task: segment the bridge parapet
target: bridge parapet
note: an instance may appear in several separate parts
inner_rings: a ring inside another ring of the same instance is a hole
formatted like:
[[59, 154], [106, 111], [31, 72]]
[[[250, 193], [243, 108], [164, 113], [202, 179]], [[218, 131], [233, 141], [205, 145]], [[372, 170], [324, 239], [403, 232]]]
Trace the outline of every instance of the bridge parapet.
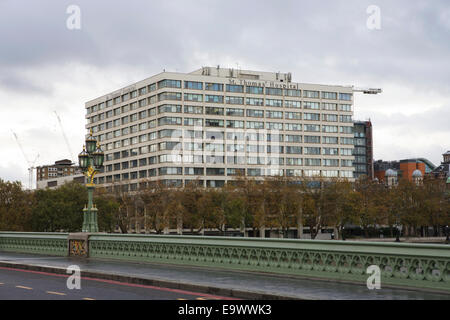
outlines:
[[56, 256], [67, 256], [67, 243], [68, 233], [34, 233], [12, 232], [0, 232], [0, 251], [21, 253], [42, 254]]
[[[379, 242], [272, 239], [225, 237], [174, 236], [158, 235], [88, 234], [86, 238], [87, 251], [90, 258], [114, 259], [126, 261], [162, 263], [258, 272], [264, 272], [339, 281], [353, 282], [365, 285], [368, 275], [366, 271], [369, 266], [376, 265], [381, 269], [381, 286], [411, 287], [431, 289], [450, 292], [450, 249], [448, 245]], [[69, 238], [67, 234], [34, 234], [0, 233], [0, 251], [9, 251], [61, 255], [69, 255], [68, 244]]]

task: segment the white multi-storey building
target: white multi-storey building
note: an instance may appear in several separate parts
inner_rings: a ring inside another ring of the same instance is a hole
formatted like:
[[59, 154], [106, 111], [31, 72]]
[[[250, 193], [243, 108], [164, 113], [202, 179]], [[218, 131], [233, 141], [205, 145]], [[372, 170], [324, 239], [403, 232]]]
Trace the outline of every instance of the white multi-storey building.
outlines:
[[86, 103], [87, 128], [100, 143], [106, 155], [104, 171], [97, 176], [98, 184], [121, 185], [124, 191], [133, 191], [149, 181], [161, 180], [173, 185], [180, 186], [195, 180], [208, 187], [217, 187], [241, 174], [257, 177], [280, 175], [289, 176], [305, 176], [342, 177], [353, 179], [353, 89], [349, 86], [306, 84], [291, 82], [291, 74], [204, 67], [191, 73], [164, 72], [93, 100]]

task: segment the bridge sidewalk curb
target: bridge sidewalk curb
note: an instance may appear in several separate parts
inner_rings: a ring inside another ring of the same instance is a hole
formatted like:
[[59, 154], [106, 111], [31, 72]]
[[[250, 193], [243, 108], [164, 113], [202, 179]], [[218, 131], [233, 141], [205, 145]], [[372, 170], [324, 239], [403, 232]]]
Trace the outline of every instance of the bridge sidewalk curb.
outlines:
[[[183, 290], [215, 295], [219, 295], [234, 298], [252, 300], [311, 300], [311, 297], [302, 297], [285, 295], [281, 295], [264, 292], [240, 290], [228, 288], [177, 282], [153, 278], [136, 277], [124, 274], [108, 272], [102, 272], [86, 270], [81, 270], [81, 276], [85, 278], [94, 278], [104, 280], [109, 280], [132, 284], [144, 285]], [[66, 268], [50, 266], [18, 263], [0, 261], [0, 267], [50, 273], [68, 276]]]

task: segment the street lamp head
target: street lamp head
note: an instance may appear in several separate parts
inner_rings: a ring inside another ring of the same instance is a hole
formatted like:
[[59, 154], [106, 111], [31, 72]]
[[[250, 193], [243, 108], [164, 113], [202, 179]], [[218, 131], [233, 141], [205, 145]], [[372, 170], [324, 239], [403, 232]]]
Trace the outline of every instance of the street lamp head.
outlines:
[[79, 160], [79, 164], [82, 170], [86, 170], [88, 168], [89, 164], [89, 156], [87, 152], [86, 151], [85, 146], [83, 146], [83, 150], [78, 156]]
[[97, 149], [93, 152], [93, 156], [94, 166], [99, 168], [103, 166], [104, 158], [104, 153], [101, 149], [99, 144], [97, 144]]
[[93, 134], [92, 129], [91, 129], [89, 137], [86, 140], [86, 148], [88, 153], [91, 154], [94, 152], [95, 152], [97, 143], [96, 139], [93, 136]]

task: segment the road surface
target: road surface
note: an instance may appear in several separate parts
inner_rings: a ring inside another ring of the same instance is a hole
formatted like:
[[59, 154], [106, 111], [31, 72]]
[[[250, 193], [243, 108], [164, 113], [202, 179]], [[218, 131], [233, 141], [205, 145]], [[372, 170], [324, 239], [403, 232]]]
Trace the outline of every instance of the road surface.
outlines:
[[[0, 252], [0, 262], [6, 264], [22, 264], [28, 266], [43, 266], [63, 268], [73, 265], [78, 265], [82, 271], [114, 275], [120, 275], [142, 279], [158, 280], [183, 284], [201, 285], [206, 287], [239, 290], [302, 299], [375, 300], [450, 300], [450, 293], [436, 293], [419, 290], [410, 290], [386, 287], [382, 285], [381, 290], [368, 290], [365, 282], [358, 285], [331, 281], [323, 281], [280, 275], [204, 268], [178, 265], [170, 265], [150, 263], [136, 263], [95, 259], [77, 259], [65, 257], [53, 257], [38, 255]], [[44, 275], [17, 273], [14, 281], [1, 280], [3, 276], [13, 276], [11, 272], [5, 273], [9, 270], [0, 269], [0, 282], [6, 283], [0, 286], [0, 300], [9, 295], [9, 290], [5, 288], [11, 288], [11, 295], [21, 286], [30, 287], [34, 290], [51, 291], [66, 293], [67, 297], [107, 299], [137, 299], [136, 296], [164, 299], [182, 299], [187, 297], [170, 289], [154, 291], [149, 287], [146, 291], [142, 288], [123, 285], [119, 287], [117, 284], [97, 281], [83, 281], [82, 286], [88, 290], [77, 293], [68, 290], [64, 291], [66, 278], [57, 280], [58, 276], [52, 281], [59, 281], [58, 286], [41, 286], [52, 277]], [[42, 284], [35, 287], [26, 281], [30, 277], [46, 279]], [[188, 299], [204, 298], [207, 294], [200, 294], [189, 293]], [[100, 295], [92, 297], [88, 295], [91, 291]], [[27, 293], [32, 297], [32, 292]]]
[[75, 289], [69, 290], [66, 284], [69, 275], [62, 275], [18, 269], [0, 267], [0, 300], [111, 300], [215, 300], [229, 299], [226, 297], [217, 296], [181, 290], [164, 288], [149, 286], [124, 283], [101, 279], [81, 278], [81, 289]]

